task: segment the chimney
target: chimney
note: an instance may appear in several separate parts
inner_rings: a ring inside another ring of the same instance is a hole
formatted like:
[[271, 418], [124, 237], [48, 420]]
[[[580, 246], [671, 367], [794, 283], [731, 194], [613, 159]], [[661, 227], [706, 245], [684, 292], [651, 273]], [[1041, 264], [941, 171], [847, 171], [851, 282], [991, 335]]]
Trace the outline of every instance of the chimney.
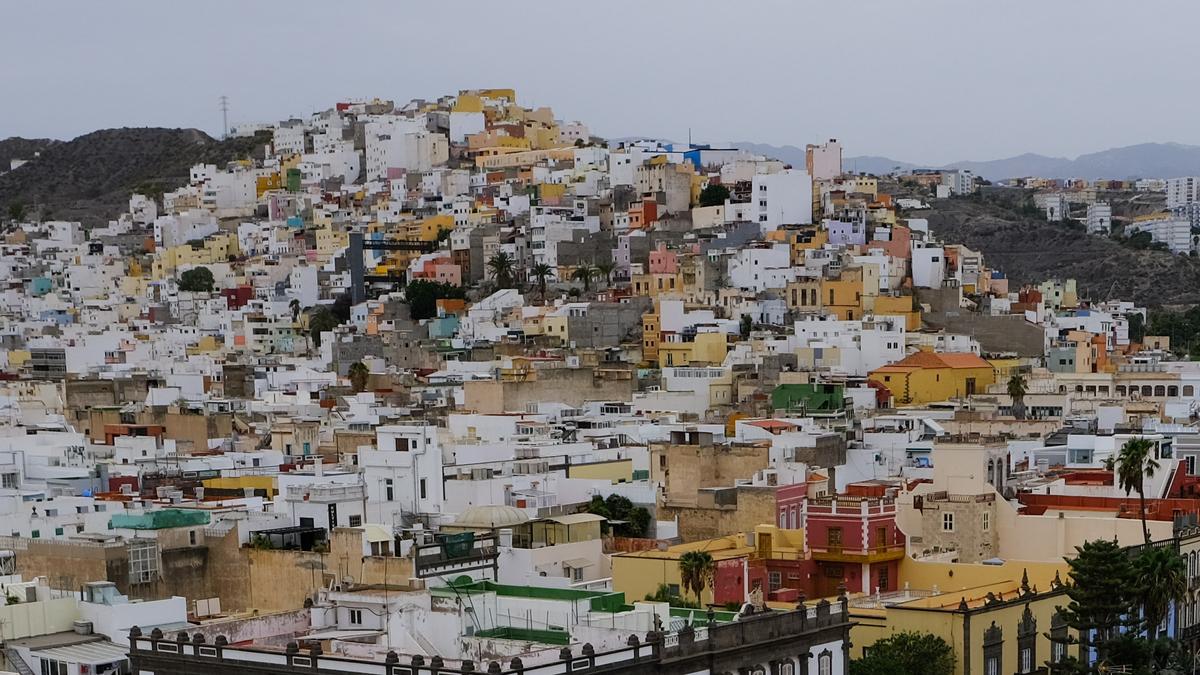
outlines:
[[503, 528], [498, 531], [499, 539], [499, 546], [502, 547], [512, 548], [513, 542], [513, 530], [509, 528]]

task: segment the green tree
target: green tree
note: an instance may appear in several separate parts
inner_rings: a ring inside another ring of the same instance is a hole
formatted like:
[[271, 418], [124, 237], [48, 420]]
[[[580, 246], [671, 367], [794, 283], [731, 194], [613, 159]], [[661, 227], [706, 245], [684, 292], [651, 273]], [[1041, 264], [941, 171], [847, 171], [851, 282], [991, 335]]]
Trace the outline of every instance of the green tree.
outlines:
[[536, 264], [531, 268], [530, 273], [537, 281], [540, 297], [544, 300], [546, 295], [548, 278], [552, 277], [555, 272], [555, 268], [546, 263], [542, 262]]
[[1170, 605], [1183, 599], [1187, 591], [1187, 571], [1182, 558], [1172, 547], [1161, 546], [1144, 548], [1134, 561], [1135, 585], [1141, 595], [1141, 603], [1149, 637], [1153, 639], [1157, 638], [1158, 628], [1166, 618]]
[[1145, 317], [1139, 312], [1134, 312], [1124, 315], [1128, 323], [1128, 329], [1129, 339], [1134, 342], [1142, 343], [1146, 333]]
[[340, 324], [350, 321], [353, 304], [353, 300], [348, 292], [343, 292], [336, 297], [330, 309], [333, 316]]
[[1069, 603], [1058, 611], [1069, 628], [1068, 637], [1051, 639], [1067, 646], [1077, 645], [1096, 650], [1098, 662], [1107, 660], [1110, 655], [1110, 646], [1123, 630], [1139, 624], [1135, 609], [1139, 600], [1135, 583], [1135, 570], [1129, 554], [1114, 541], [1097, 539], [1076, 547], [1076, 557], [1065, 560], [1070, 569], [1066, 595]]
[[1014, 416], [1018, 419], [1024, 419], [1026, 414], [1026, 410], [1024, 402], [1024, 398], [1027, 392], [1025, 377], [1019, 373], [1014, 373], [1009, 379], [1007, 383], [1007, 392], [1012, 400], [1012, 408]]
[[439, 299], [463, 299], [467, 296], [464, 288], [446, 283], [423, 279], [416, 279], [408, 283], [404, 288], [405, 299], [409, 306], [411, 319], [419, 320], [436, 317], [436, 304]]
[[739, 327], [741, 336], [743, 340], [749, 339], [751, 333], [753, 328], [753, 322], [752, 317], [748, 314], [742, 314]]
[[715, 570], [715, 561], [707, 551], [688, 551], [679, 558], [679, 569], [682, 583], [685, 589], [693, 593], [698, 603], [702, 603], [702, 593], [708, 584]]
[[1144, 484], [1145, 478], [1152, 478], [1159, 465], [1153, 455], [1154, 444], [1149, 440], [1141, 437], [1131, 439], [1122, 446], [1115, 462], [1115, 468], [1117, 483], [1127, 496], [1135, 489], [1139, 496], [1139, 508], [1145, 543], [1150, 543], [1151, 538], [1147, 523]]
[[301, 309], [301, 305], [298, 299], [293, 299], [289, 302], [289, 306], [292, 316], [293, 324], [298, 320]]
[[321, 333], [334, 330], [340, 323], [329, 308], [325, 307], [319, 307], [309, 318], [308, 325], [309, 333], [314, 345], [319, 348], [321, 345]]
[[590, 291], [590, 284], [597, 274], [596, 268], [587, 263], [583, 263], [576, 267], [571, 276], [572, 280], [583, 283], [585, 293]]
[[612, 275], [616, 268], [615, 262], [605, 261], [595, 265], [595, 269], [598, 277], [604, 280], [606, 287], [611, 286], [612, 280]]
[[354, 391], [357, 393], [365, 391], [370, 376], [370, 372], [367, 366], [360, 361], [351, 365], [348, 370], [348, 375]]
[[724, 185], [717, 183], [709, 183], [701, 192], [699, 196], [699, 207], [706, 207], [723, 205], [730, 195], [729, 189]]
[[902, 632], [877, 641], [868, 647], [863, 658], [851, 661], [849, 671], [851, 675], [951, 675], [954, 671], [955, 661], [953, 648], [941, 637], [928, 633]]
[[495, 280], [498, 287], [503, 289], [512, 287], [513, 283], [513, 273], [515, 268], [515, 264], [512, 258], [506, 252], [502, 251], [492, 256], [486, 263], [487, 267]]
[[24, 204], [18, 201], [9, 204], [8, 209], [8, 216], [10, 220], [17, 222], [21, 222], [24, 220], [26, 212], [26, 208]]
[[212, 272], [206, 267], [202, 266], [198, 266], [183, 272], [179, 278], [179, 289], [183, 291], [196, 292], [212, 292], [214, 284], [214, 278]]

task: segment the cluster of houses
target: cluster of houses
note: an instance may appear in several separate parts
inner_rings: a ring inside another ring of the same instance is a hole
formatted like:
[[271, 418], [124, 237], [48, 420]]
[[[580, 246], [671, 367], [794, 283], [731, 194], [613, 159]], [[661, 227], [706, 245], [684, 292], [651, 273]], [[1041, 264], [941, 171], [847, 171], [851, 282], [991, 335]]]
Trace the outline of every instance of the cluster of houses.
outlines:
[[[1065, 561], [1086, 540], [1144, 541], [1138, 497], [1119, 489], [1108, 462], [1130, 438], [1149, 438], [1161, 469], [1145, 483], [1147, 529], [1198, 568], [1200, 363], [1174, 359], [1169, 337], [1144, 335], [1148, 310], [1128, 302], [1084, 299], [1071, 279], [1014, 284], [978, 251], [940, 240], [920, 213], [928, 200], [963, 198], [981, 187], [970, 171], [914, 172], [907, 180], [845, 173], [837, 140], [809, 146], [803, 167], [731, 147], [642, 141], [609, 143], [546, 109], [521, 106], [513, 89], [487, 89], [429, 100], [344, 102], [314, 116], [234, 131], [263, 141], [262, 155], [221, 165], [195, 165], [185, 185], [161, 195], [132, 194], [127, 212], [103, 228], [68, 222], [11, 222], [0, 245], [0, 588], [0, 640], [8, 669], [23, 673], [218, 673], [242, 666], [261, 673], [680, 672], [840, 674], [877, 639], [906, 630], [933, 631], [952, 645], [963, 672], [1027, 672], [1062, 658]], [[1200, 636], [1200, 587], [1171, 610], [1168, 631], [1184, 640]], [[1107, 232], [1112, 220], [1103, 192], [1132, 186], [1103, 183], [1087, 208], [1088, 230]], [[1058, 186], [1032, 185], [1046, 214], [1069, 207]], [[1179, 214], [1193, 201], [1174, 180], [1131, 187], [1166, 191]]]

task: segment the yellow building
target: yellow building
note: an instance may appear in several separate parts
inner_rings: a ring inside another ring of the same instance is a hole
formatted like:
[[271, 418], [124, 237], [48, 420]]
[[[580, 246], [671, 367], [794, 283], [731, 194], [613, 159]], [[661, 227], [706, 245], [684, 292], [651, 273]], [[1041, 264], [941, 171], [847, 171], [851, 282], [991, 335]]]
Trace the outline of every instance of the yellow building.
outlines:
[[874, 311], [874, 302], [879, 289], [878, 268], [874, 265], [864, 265], [843, 270], [838, 279], [825, 279], [821, 280], [820, 301], [825, 313], [835, 314], [839, 320], [850, 320], [861, 319], [864, 315]]
[[914, 295], [879, 295], [874, 298], [873, 314], [877, 316], [900, 316], [905, 318], [906, 331], [915, 331], [921, 327], [921, 313], [914, 300]]
[[336, 229], [329, 225], [315, 229], [315, 246], [318, 260], [323, 261], [329, 260], [337, 253], [349, 245], [349, 231], [344, 229]]
[[178, 268], [186, 266], [208, 265], [227, 262], [230, 257], [240, 255], [240, 249], [236, 235], [230, 233], [218, 233], [209, 236], [197, 245], [188, 243], [156, 251], [153, 273], [155, 279], [161, 279], [174, 273]]
[[698, 333], [693, 340], [687, 341], [664, 340], [660, 339], [657, 346], [657, 360], [662, 367], [678, 367], [687, 366], [718, 365], [723, 363], [728, 350], [728, 341], [724, 333]]
[[995, 380], [995, 371], [989, 362], [972, 353], [938, 353], [930, 351], [919, 351], [898, 362], [884, 366], [870, 373], [868, 379], [877, 381], [889, 389], [897, 404], [922, 404], [942, 401], [984, 392]]
[[657, 310], [643, 315], [642, 328], [643, 326], [642, 339], [642, 356], [643, 360], [649, 363], [656, 363], [658, 359], [658, 349], [660, 338], [660, 333], [661, 323]]
[[[718, 538], [671, 546], [664, 550], [654, 550], [617, 554], [612, 557], [612, 582], [614, 591], [624, 593], [627, 598], [640, 599], [654, 594], [662, 584], [682, 598], [685, 594], [678, 562], [689, 551], [703, 551], [709, 553], [715, 562], [741, 558], [791, 557], [795, 559], [803, 556], [804, 530], [782, 530], [772, 525], [762, 525], [755, 528], [751, 539], [755, 545], [746, 545], [747, 533], [740, 533]], [[701, 606], [715, 602], [713, 584], [709, 582], [701, 593]]]
[[[913, 584], [904, 574], [906, 568], [918, 563], [906, 558], [902, 563], [900, 576], [911, 590], [852, 598], [849, 603], [851, 619], [855, 624], [851, 634], [852, 658], [857, 658], [876, 641], [903, 632], [930, 633], [942, 638], [954, 649], [956, 675], [995, 673], [1035, 673], [1047, 663], [1078, 655], [1050, 639], [1066, 636], [1069, 630], [1057, 613], [1069, 601], [1059, 580], [1065, 579], [1065, 564], [1009, 563], [987, 571], [988, 565], [955, 565], [938, 590]], [[980, 577], [996, 578], [998, 570], [1007, 578], [980, 584], [976, 583]]]

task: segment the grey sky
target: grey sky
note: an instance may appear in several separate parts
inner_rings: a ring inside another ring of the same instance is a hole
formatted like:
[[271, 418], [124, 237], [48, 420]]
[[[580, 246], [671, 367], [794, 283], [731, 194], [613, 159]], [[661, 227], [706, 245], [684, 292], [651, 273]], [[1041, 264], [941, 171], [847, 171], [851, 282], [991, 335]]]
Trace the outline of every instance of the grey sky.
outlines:
[[1194, 69], [1200, 50], [1193, 31], [1200, 22], [1200, 3], [1184, 0], [1166, 2], [1007, 0], [858, 0], [713, 2], [698, 0], [565, 0], [490, 2], [261, 2], [257, 0], [133, 1], [1, 0], [0, 13], [0, 138], [14, 135], [68, 138], [98, 128], [118, 126], [181, 126], [220, 132], [219, 95], [231, 99], [231, 123], [280, 119], [329, 107], [338, 99], [375, 96], [405, 100], [485, 86], [515, 86], [522, 104], [552, 106], [560, 117], [584, 120], [600, 136], [650, 135], [711, 141], [738, 140], [799, 145], [838, 136], [849, 154], [875, 154], [922, 163], [995, 158], [1029, 151], [1063, 156], [1153, 140], [1200, 144]]

